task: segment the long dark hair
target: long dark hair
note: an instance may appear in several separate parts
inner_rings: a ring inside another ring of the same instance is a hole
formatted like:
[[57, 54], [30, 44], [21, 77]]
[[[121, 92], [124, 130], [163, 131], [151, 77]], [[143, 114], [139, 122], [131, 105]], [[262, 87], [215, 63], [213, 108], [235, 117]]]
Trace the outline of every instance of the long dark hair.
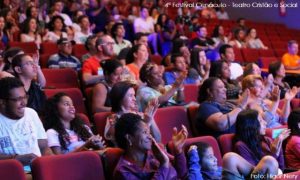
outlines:
[[261, 129], [260, 123], [258, 119], [258, 111], [249, 109], [240, 112], [237, 117], [236, 125], [235, 142], [240, 141], [244, 142], [246, 144], [256, 157], [259, 161], [262, 157], [262, 144], [263, 136], [260, 135], [260, 127]]
[[201, 48], [193, 48], [191, 52], [191, 62], [190, 67], [196, 69], [199, 74], [200, 74], [201, 71], [199, 67], [200, 66], [199, 57], [199, 53], [204, 50], [200, 49]]
[[300, 123], [300, 108], [296, 108], [298, 109], [293, 110], [290, 114], [288, 118], [288, 128], [291, 129], [291, 135], [293, 135], [300, 136], [300, 129], [298, 124]]
[[[58, 108], [58, 104], [64, 96], [68, 96], [68, 95], [62, 92], [56, 94], [52, 97], [47, 100], [45, 108], [44, 125], [44, 126], [46, 130], [51, 129], [53, 129], [58, 132], [59, 141], [62, 148], [62, 149], [67, 150], [67, 146], [70, 142], [70, 138], [60, 119], [60, 116]], [[91, 136], [91, 134], [85, 126], [84, 122], [78, 117], [77, 116], [70, 122], [71, 126], [71, 130], [72, 130], [84, 141], [88, 140]]]
[[127, 81], [122, 81], [117, 83], [115, 83], [110, 92], [110, 97], [109, 97], [111, 102], [112, 112], [114, 112], [116, 113], [121, 111], [122, 110], [121, 108], [122, 102], [127, 92], [130, 88], [134, 88], [134, 84], [131, 83]]

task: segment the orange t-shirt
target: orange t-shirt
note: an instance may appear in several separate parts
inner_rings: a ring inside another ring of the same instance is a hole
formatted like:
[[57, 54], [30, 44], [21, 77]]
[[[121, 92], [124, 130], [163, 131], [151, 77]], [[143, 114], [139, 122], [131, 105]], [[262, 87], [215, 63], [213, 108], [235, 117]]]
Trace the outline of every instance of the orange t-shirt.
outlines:
[[284, 66], [288, 66], [295, 67], [299, 66], [300, 64], [299, 65], [300, 56], [296, 55], [292, 55], [288, 53], [285, 53], [282, 58], [282, 64], [283, 62]]
[[127, 67], [132, 74], [134, 75], [135, 79], [135, 80], [139, 80], [140, 78], [139, 77], [139, 73], [140, 69], [137, 67], [139, 66], [137, 66], [133, 63], [129, 64], [128, 63]]
[[93, 56], [89, 58], [85, 61], [84, 61], [82, 69], [82, 72], [83, 74], [86, 73], [94, 75], [98, 75], [98, 70], [100, 66], [101, 68], [99, 60], [94, 56]]

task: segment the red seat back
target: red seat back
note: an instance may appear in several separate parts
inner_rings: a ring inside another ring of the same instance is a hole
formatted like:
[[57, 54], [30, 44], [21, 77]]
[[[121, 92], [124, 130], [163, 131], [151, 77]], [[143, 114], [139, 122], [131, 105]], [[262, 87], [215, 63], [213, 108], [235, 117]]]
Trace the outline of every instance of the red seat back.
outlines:
[[189, 133], [189, 137], [191, 137], [191, 132], [190, 127], [188, 121], [186, 110], [185, 111], [184, 107], [178, 106], [172, 106], [170, 107], [162, 108], [158, 109], [155, 115], [155, 120], [160, 130], [162, 137], [162, 143], [164, 143], [164, 144], [171, 140], [172, 136], [173, 129], [175, 126], [179, 130], [181, 129], [181, 125], [185, 125], [187, 128]]
[[84, 123], [90, 127], [91, 127], [90, 121], [86, 114], [81, 113], [77, 113], [77, 117], [78, 115], [80, 119], [83, 120]]
[[73, 51], [74, 57], [75, 55], [78, 59], [82, 59], [81, 58], [84, 54], [88, 53], [88, 52], [83, 44], [77, 44], [73, 46]]
[[69, 179], [76, 180], [84, 180], [82, 179], [94, 180], [105, 179], [101, 160], [99, 155], [94, 152], [90, 152], [86, 151], [86, 152], [71, 153], [62, 155], [50, 156], [46, 156], [35, 159], [32, 164], [32, 171], [33, 179], [38, 180], [65, 180]]
[[259, 50], [255, 49], [251, 49], [245, 48], [246, 49], [241, 49], [244, 59], [244, 61], [248, 63], [253, 62], [257, 62], [260, 56], [259, 54]]
[[47, 87], [52, 88], [79, 88], [79, 85], [76, 71], [72, 69], [68, 68], [64, 68], [66, 69], [42, 69], [42, 71], [47, 81], [46, 84], [46, 89]]
[[199, 87], [197, 85], [193, 84], [186, 84], [188, 85], [184, 85], [184, 92], [185, 102], [188, 103], [194, 101], [192, 102], [197, 102], [198, 94], [198, 89]]
[[33, 42], [9, 42], [9, 47], [18, 47], [22, 49], [23, 49], [24, 52], [30, 54], [36, 54], [38, 50], [37, 45]]
[[41, 42], [41, 53], [44, 54], [52, 54], [50, 55], [58, 53], [58, 48], [56, 43], [47, 42], [43, 42], [42, 44]]
[[195, 137], [199, 135], [198, 131], [196, 127], [196, 122], [197, 114], [199, 106], [195, 105], [196, 106], [189, 106], [187, 110], [189, 120], [190, 126], [192, 130], [192, 132], [194, 136]]
[[234, 134], [224, 134], [220, 136], [219, 135], [218, 139], [220, 146], [222, 154], [223, 155], [229, 152], [232, 152], [234, 150], [233, 143]]
[[113, 173], [117, 165], [120, 158], [123, 153], [123, 150], [119, 148], [107, 148], [105, 152], [102, 156], [104, 167], [105, 175], [106, 179], [113, 179]]
[[72, 100], [75, 107], [77, 113], [82, 113], [87, 114], [86, 111], [87, 113], [85, 106], [83, 96], [81, 92], [78, 88], [69, 88], [65, 89], [45, 89], [44, 91], [47, 98], [48, 98], [53, 96], [59, 92], [63, 92], [67, 94]]
[[108, 116], [111, 115], [111, 112], [98, 112], [100, 113], [95, 113], [94, 116], [94, 121], [97, 131], [99, 134], [100, 135], [103, 137], [104, 137], [104, 133], [106, 122]]
[[274, 57], [261, 57], [259, 60], [260, 67], [263, 68], [267, 68], [268, 69], [269, 68], [269, 64], [276, 61], [280, 61], [278, 58]]
[[22, 164], [19, 161], [10, 159], [11, 160], [1, 160], [0, 163], [0, 176], [2, 180], [24, 180], [26, 179]]

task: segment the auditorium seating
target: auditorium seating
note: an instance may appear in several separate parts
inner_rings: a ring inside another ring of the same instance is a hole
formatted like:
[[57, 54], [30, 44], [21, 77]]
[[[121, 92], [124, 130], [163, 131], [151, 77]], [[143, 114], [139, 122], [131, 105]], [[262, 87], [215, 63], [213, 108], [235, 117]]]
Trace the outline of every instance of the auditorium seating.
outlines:
[[10, 159], [8, 160], [1, 160], [0, 163], [0, 179], [3, 180], [26, 180], [25, 174], [23, 169], [23, 165], [18, 161], [16, 160]]
[[96, 128], [98, 134], [99, 134], [103, 137], [104, 137], [104, 133], [106, 122], [108, 116], [111, 115], [111, 112], [100, 112], [95, 114], [94, 115], [94, 121]]
[[72, 69], [68, 68], [64, 68], [66, 69], [42, 69], [42, 71], [46, 79], [46, 88], [52, 88], [50, 89], [61, 88], [79, 88], [79, 84], [76, 71]]

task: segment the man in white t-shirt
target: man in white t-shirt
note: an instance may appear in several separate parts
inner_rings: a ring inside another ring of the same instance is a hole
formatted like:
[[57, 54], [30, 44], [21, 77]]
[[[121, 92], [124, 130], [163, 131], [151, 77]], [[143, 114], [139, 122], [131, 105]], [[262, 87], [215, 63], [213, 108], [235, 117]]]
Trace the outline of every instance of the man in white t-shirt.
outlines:
[[232, 46], [227, 44], [225, 44], [220, 47], [219, 52], [220, 55], [222, 60], [224, 60], [228, 63], [231, 73], [230, 79], [235, 80], [239, 79], [243, 74], [243, 69], [241, 65], [237, 63], [234, 62], [235, 58], [235, 56], [234, 51]]
[[16, 78], [12, 77], [8, 77], [0, 80], [0, 148], [0, 160], [5, 159], [15, 159], [19, 161], [24, 165], [30, 165], [33, 160], [37, 157], [44, 155], [48, 155], [52, 154], [51, 150], [48, 148], [47, 141], [47, 137], [45, 131], [41, 122], [36, 112], [32, 109], [26, 107], [28, 96], [27, 96], [23, 85], [21, 81]]

